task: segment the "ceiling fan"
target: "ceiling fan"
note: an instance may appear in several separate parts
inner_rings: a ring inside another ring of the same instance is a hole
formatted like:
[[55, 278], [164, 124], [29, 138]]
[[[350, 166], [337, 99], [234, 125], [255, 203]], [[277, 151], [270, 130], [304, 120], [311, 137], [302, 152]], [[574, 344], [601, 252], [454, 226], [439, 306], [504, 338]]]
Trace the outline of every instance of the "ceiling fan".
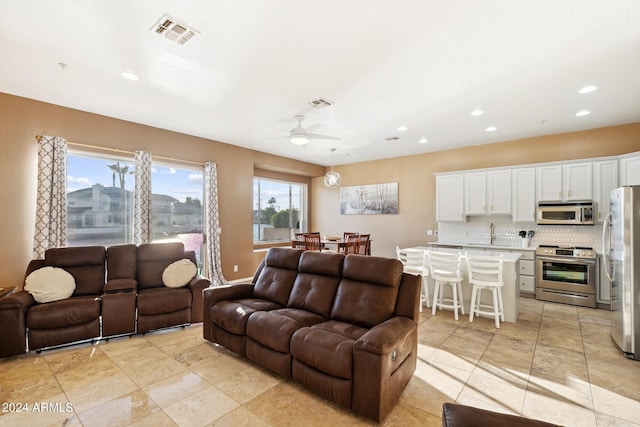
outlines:
[[303, 115], [296, 115], [295, 118], [298, 122], [297, 126], [290, 130], [289, 135], [284, 137], [274, 138], [275, 139], [281, 139], [285, 138], [290, 140], [291, 143], [298, 145], [305, 145], [312, 139], [340, 140], [340, 138], [324, 135], [313, 133], [312, 131], [322, 125], [314, 125], [307, 128], [303, 127], [302, 123], [305, 118]]

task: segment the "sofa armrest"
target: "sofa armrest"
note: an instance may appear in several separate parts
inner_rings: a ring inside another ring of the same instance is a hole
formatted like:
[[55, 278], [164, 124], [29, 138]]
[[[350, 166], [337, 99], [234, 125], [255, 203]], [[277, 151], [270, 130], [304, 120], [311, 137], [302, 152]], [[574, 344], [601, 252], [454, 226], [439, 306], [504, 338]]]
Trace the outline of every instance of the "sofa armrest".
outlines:
[[220, 301], [229, 300], [233, 300], [241, 298], [250, 298], [253, 294], [254, 284], [246, 283], [240, 284], [232, 284], [209, 288], [204, 290], [204, 298], [207, 306], [213, 305]]
[[125, 292], [133, 291], [137, 289], [137, 281], [134, 279], [124, 278], [119, 279], [114, 279], [108, 280], [104, 287], [104, 293]]
[[190, 282], [187, 286], [191, 291], [192, 295], [191, 318], [191, 323], [198, 323], [203, 321], [203, 290], [212, 285], [209, 279], [205, 277], [200, 275], [196, 275]]
[[403, 316], [396, 316], [372, 328], [355, 342], [354, 349], [368, 352], [380, 355], [386, 355], [392, 353], [395, 348], [410, 334], [418, 327], [413, 320]]
[[390, 411], [411, 378], [417, 366], [417, 341], [418, 329], [416, 321], [404, 316], [396, 316], [372, 328], [354, 343], [352, 409], [356, 412], [374, 420], [379, 421]]
[[0, 357], [5, 357], [26, 353], [26, 313], [35, 303], [33, 298], [27, 291], [20, 291], [0, 299], [0, 331]]

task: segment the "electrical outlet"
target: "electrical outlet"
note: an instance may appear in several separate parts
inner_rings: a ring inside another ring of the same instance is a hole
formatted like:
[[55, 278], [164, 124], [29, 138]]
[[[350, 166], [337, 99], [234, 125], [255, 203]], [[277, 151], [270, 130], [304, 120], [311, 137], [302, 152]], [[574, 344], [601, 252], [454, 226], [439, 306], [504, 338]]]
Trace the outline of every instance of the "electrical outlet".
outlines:
[[238, 265], [234, 265], [233, 267], [233, 271], [236, 272], [238, 272], [239, 268]]
[[433, 230], [429, 229], [428, 231], [427, 229], [427, 234], [428, 236], [432, 236], [433, 234]]

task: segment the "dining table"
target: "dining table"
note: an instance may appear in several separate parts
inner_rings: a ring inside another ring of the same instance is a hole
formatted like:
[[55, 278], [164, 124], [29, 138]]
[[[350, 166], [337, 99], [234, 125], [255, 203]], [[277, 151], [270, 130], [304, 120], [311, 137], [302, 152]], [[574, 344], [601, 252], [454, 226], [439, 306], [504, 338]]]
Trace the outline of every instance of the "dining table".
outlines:
[[[343, 252], [348, 242], [342, 238], [338, 238], [336, 239], [323, 236], [320, 241], [321, 245], [325, 248], [331, 249], [335, 247], [335, 252]], [[304, 247], [305, 243], [304, 239], [291, 239], [291, 248], [297, 248]], [[366, 255], [371, 255], [371, 238], [367, 242], [366, 247], [364, 253]]]

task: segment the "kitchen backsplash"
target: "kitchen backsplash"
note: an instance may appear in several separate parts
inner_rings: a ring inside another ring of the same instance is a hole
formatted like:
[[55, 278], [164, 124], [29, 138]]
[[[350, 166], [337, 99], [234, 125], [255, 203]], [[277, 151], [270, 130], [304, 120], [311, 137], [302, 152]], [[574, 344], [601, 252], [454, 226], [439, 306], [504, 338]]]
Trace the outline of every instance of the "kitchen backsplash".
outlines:
[[501, 216], [470, 216], [466, 223], [440, 222], [438, 230], [438, 242], [458, 244], [473, 244], [488, 245], [490, 241], [490, 224], [494, 223], [494, 232], [495, 238], [493, 244], [499, 246], [505, 246], [522, 247], [522, 239], [518, 233], [522, 230], [532, 230], [536, 233], [530, 242], [529, 247], [534, 248], [541, 244], [551, 245], [591, 247], [600, 253], [602, 237], [602, 224], [597, 224], [593, 226], [560, 226], [538, 225], [534, 223], [512, 223], [511, 217]]

